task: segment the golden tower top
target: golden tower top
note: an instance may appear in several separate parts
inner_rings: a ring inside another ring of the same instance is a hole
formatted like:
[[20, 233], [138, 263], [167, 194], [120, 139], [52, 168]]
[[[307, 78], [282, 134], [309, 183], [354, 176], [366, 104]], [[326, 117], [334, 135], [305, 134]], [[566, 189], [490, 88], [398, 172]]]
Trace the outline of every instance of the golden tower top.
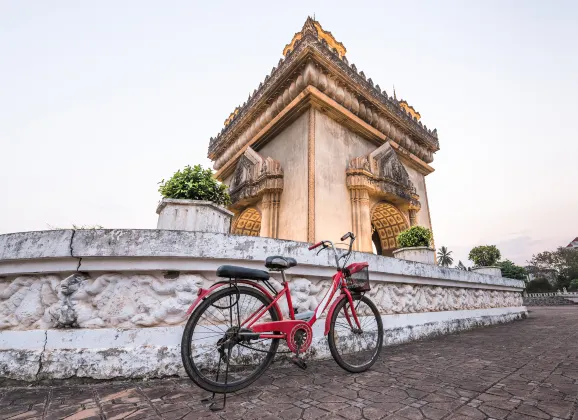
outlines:
[[[319, 22], [310, 17], [308, 17], [305, 23], [304, 28], [310, 23], [316, 28], [319, 40], [325, 40], [330, 47], [336, 49], [338, 54], [341, 59], [346, 53], [346, 49], [344, 45], [336, 40], [332, 33], [323, 29]], [[292, 50], [296, 42], [302, 38], [303, 34], [303, 28], [301, 31], [296, 33], [290, 43], [286, 45], [283, 51], [283, 55], [287, 56], [288, 52]]]
[[399, 106], [402, 108], [414, 118], [418, 121], [422, 118], [421, 117], [420, 113], [416, 111], [413, 107], [414, 106], [409, 105], [408, 102], [403, 99], [399, 101]]

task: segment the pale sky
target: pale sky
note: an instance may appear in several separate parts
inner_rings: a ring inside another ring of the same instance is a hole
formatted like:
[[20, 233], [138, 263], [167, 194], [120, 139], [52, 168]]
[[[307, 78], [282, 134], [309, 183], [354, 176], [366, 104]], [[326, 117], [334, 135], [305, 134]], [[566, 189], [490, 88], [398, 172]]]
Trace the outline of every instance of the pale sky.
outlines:
[[209, 138], [216, 135], [235, 106], [242, 104], [278, 61], [285, 46], [310, 13], [347, 48], [347, 58], [391, 95], [393, 89], [421, 113], [423, 123], [438, 130], [441, 149], [431, 165], [437, 170], [426, 178], [436, 246], [447, 245], [465, 264], [471, 246], [495, 243], [506, 257], [523, 264], [533, 253], [563, 245], [578, 235], [578, 136], [575, 122], [578, 109], [578, 1], [294, 1], [287, 2], [267, 1], [54, 1], [0, 0], [0, 217], [0, 233], [98, 224], [108, 228], [156, 228], [157, 182], [188, 164], [210, 165], [206, 155]]

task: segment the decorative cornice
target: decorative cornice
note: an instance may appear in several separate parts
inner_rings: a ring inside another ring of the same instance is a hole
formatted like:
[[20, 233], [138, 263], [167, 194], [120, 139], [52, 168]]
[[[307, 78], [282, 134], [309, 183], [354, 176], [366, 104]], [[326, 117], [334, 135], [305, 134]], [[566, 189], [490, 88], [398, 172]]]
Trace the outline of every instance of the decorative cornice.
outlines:
[[[294, 43], [294, 50], [288, 51], [287, 58], [279, 60], [279, 66], [273, 68], [271, 72], [241, 107], [238, 112], [216, 138], [211, 138], [209, 149], [209, 157], [213, 160], [231, 146], [233, 139], [238, 144], [240, 140], [247, 141], [280, 111], [279, 106], [285, 106], [307, 86], [304, 82], [305, 72], [302, 67], [308, 57], [317, 62], [315, 66], [325, 67], [326, 78], [339, 79], [348, 92], [335, 98], [339, 103], [352, 102], [352, 110], [357, 116], [360, 111], [367, 114], [367, 106], [371, 107], [370, 115], [365, 115], [364, 120], [375, 126], [373, 122], [373, 113], [377, 114], [396, 130], [400, 132], [399, 137], [408, 137], [409, 141], [420, 144], [427, 148], [430, 156], [425, 158], [418, 153], [414, 153], [428, 163], [433, 160], [432, 153], [440, 149], [436, 130], [430, 130], [400, 106], [399, 102], [390, 97], [362, 73], [358, 71], [354, 64], [349, 65], [346, 57], [341, 58], [336, 49], [332, 50], [324, 39], [319, 40], [314, 26], [312, 30], [303, 31], [303, 36]], [[214, 164], [217, 169], [222, 166], [223, 162]], [[393, 139], [403, 145], [404, 141]], [[381, 126], [387, 127], [382, 121]]]
[[231, 186], [229, 191], [232, 203], [231, 208], [235, 208], [245, 200], [256, 198], [268, 192], [281, 192], [283, 189], [283, 171], [279, 162], [269, 157], [264, 158], [252, 149], [248, 148], [239, 161], [236, 168]]
[[421, 206], [419, 200], [419, 196], [406, 170], [392, 147], [387, 143], [368, 155], [355, 158], [350, 161], [346, 174], [346, 184], [349, 189], [366, 189], [375, 194], [389, 198], [393, 197], [400, 199], [408, 204], [411, 209], [419, 210]]
[[371, 103], [350, 90], [333, 77], [327, 75], [313, 60], [309, 60], [302, 70], [284, 91], [276, 97], [264, 111], [241, 133], [230, 142], [227, 147], [223, 147], [217, 150], [214, 155], [209, 157], [216, 158], [214, 168], [219, 169], [227, 162], [254, 136], [308, 86], [312, 86], [316, 88], [371, 126], [419, 158], [428, 163], [433, 161], [433, 151], [438, 149], [435, 145], [423, 141], [419, 143], [409, 136], [387, 117], [384, 113]]

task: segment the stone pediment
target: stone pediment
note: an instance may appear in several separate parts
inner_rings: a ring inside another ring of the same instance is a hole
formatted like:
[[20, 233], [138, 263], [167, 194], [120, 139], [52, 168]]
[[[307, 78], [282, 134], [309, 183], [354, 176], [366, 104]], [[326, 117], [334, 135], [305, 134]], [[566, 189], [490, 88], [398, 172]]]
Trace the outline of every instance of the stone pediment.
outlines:
[[280, 163], [270, 157], [264, 158], [254, 150], [249, 147], [238, 161], [229, 190], [233, 207], [245, 201], [259, 197], [267, 192], [281, 192], [283, 188], [283, 171]]
[[349, 164], [347, 171], [347, 184], [348, 188], [353, 189], [365, 188], [376, 194], [388, 197], [394, 196], [406, 202], [412, 207], [418, 209], [420, 208], [419, 197], [407, 171], [394, 150], [388, 142], [369, 154], [352, 159]]

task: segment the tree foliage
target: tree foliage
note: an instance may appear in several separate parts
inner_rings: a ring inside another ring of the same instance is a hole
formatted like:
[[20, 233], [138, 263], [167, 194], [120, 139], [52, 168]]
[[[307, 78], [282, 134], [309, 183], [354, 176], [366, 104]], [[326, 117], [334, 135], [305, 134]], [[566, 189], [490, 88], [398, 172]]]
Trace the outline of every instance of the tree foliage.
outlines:
[[444, 267], [450, 267], [453, 263], [452, 251], [449, 251], [446, 246], [441, 246], [443, 247], [440, 247], [437, 253], [438, 260], [438, 264]]
[[494, 266], [501, 257], [501, 253], [500, 252], [495, 245], [487, 245], [483, 246], [474, 247], [470, 252], [468, 258], [469, 260], [473, 261], [476, 266], [481, 267], [487, 267]]
[[160, 185], [158, 190], [164, 198], [179, 199], [202, 200], [211, 201], [219, 205], [226, 205], [230, 204], [230, 198], [227, 190], [227, 186], [219, 182], [213, 177], [213, 173], [211, 169], [203, 169], [200, 164], [193, 167], [187, 165], [183, 170], [179, 170], [167, 181], [163, 180], [159, 183]]
[[529, 293], [543, 293], [550, 292], [554, 291], [554, 288], [549, 282], [546, 278], [536, 278], [528, 283], [526, 290]]
[[512, 278], [510, 279], [527, 280], [527, 273], [526, 269], [520, 266], [515, 265], [512, 261], [507, 259], [496, 263], [496, 266], [500, 267], [503, 277]]
[[471, 269], [463, 264], [461, 260], [460, 260], [457, 265], [456, 267], [458, 270], [467, 271], [471, 271]]
[[530, 265], [535, 268], [537, 272], [550, 270], [554, 270], [557, 275], [557, 288], [561, 289], [564, 287], [568, 288], [572, 280], [578, 278], [578, 249], [574, 248], [560, 247], [555, 251], [546, 251], [533, 256], [530, 261]]
[[578, 279], [572, 279], [570, 283], [568, 289], [570, 291], [578, 291]]
[[431, 246], [432, 236], [432, 232], [428, 229], [424, 227], [420, 226], [413, 226], [403, 231], [398, 235], [397, 239], [400, 247], [404, 248], [413, 247], [427, 247]]

